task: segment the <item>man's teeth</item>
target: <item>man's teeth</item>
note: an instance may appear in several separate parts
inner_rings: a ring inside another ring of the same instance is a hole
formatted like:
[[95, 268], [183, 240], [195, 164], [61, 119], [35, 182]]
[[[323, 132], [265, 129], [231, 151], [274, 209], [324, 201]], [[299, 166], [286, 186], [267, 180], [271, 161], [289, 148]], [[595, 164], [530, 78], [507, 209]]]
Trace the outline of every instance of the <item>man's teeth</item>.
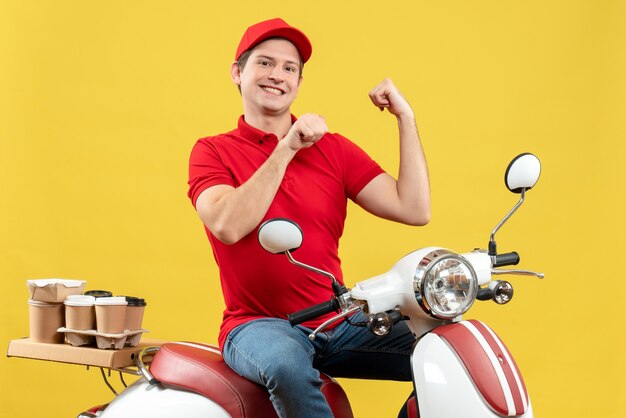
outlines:
[[277, 95], [281, 95], [284, 93], [280, 90], [275, 88], [269, 87], [264, 86], [263, 89], [264, 90], [270, 93]]

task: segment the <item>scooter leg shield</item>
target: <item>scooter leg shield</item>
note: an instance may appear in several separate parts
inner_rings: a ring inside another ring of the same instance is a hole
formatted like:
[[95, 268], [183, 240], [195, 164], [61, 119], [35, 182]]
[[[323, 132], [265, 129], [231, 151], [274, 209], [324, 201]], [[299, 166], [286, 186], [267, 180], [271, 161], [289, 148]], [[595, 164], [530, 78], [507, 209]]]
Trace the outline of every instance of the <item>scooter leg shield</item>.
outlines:
[[[511, 355], [494, 333], [483, 324], [477, 321], [464, 321], [438, 328], [421, 338], [416, 345], [412, 357], [412, 369], [417, 393], [420, 418], [455, 418], [460, 416], [483, 417], [513, 416], [531, 418], [533, 414], [527, 394]], [[494, 335], [486, 344], [486, 336]]]

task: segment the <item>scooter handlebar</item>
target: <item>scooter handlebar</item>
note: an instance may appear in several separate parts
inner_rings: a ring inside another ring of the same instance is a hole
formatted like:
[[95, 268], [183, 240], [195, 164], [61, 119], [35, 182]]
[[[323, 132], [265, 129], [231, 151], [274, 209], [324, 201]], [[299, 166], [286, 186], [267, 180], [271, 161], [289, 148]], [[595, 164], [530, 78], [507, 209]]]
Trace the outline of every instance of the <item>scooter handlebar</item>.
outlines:
[[330, 313], [339, 311], [339, 304], [338, 299], [334, 297], [330, 300], [293, 313], [288, 315], [288, 319], [291, 325], [294, 326], [307, 321], [314, 319], [318, 317]]
[[495, 259], [493, 267], [497, 267], [513, 265], [517, 265], [520, 260], [520, 255], [516, 252], [507, 253], [495, 255]]

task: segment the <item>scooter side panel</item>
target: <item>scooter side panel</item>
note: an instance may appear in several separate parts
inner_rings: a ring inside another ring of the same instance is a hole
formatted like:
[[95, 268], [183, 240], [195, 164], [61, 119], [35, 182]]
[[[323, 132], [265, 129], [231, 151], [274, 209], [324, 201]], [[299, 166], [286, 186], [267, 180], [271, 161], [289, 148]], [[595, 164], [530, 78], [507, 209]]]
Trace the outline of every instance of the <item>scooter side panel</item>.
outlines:
[[[495, 413], [485, 401], [469, 375], [463, 363], [452, 348], [438, 335], [429, 333], [419, 340], [412, 355], [412, 368], [418, 401], [420, 418], [456, 418], [464, 416], [476, 418], [493, 418], [508, 415]], [[519, 416], [525, 418], [533, 418], [532, 408], [529, 403], [528, 408], [524, 414]]]
[[511, 354], [496, 334], [484, 323], [474, 320], [469, 320], [437, 328], [432, 332], [442, 337], [455, 352], [464, 365], [475, 385], [492, 409], [504, 416], [518, 416], [524, 414], [527, 408], [528, 396], [523, 379]]
[[191, 392], [149, 385], [144, 379], [140, 379], [127, 388], [106, 407], [101, 416], [103, 418], [126, 418], [130, 417], [137, 418], [172, 418], [176, 417], [195, 418], [230, 418], [229, 414], [217, 404], [198, 394]]

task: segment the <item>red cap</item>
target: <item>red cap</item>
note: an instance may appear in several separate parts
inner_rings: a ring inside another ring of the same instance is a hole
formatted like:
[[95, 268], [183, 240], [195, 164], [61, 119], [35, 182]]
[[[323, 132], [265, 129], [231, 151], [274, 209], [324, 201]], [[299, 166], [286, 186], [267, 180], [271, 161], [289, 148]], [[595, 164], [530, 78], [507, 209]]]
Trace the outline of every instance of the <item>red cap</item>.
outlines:
[[307, 62], [312, 53], [312, 46], [308, 38], [303, 32], [296, 28], [289, 25], [283, 20], [279, 18], [263, 21], [249, 27], [244, 34], [236, 51], [235, 60], [238, 60], [242, 53], [250, 49], [269, 38], [276, 37], [284, 38], [292, 42], [299, 52], [302, 59], [303, 63]]

